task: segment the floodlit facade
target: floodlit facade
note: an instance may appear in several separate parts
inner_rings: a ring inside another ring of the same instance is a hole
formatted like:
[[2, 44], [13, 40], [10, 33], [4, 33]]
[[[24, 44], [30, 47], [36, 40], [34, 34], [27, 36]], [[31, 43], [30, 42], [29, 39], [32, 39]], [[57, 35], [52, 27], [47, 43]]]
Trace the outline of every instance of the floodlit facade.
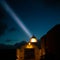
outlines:
[[39, 49], [38, 46], [34, 45], [38, 42], [37, 41], [36, 37], [32, 36], [34, 37], [30, 38], [30, 41], [26, 44], [24, 45], [20, 48], [18, 48], [16, 53], [17, 59], [15, 60], [40, 60], [41, 56], [43, 55], [42, 50], [43, 49]]

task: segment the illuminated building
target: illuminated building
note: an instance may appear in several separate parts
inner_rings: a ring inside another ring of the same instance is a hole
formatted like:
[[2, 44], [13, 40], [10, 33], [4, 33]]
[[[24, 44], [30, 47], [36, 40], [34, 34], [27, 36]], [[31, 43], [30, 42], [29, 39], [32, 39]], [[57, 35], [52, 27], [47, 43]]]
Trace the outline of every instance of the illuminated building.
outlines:
[[34, 44], [38, 42], [37, 41], [36, 37], [32, 36], [34, 37], [31, 37], [28, 43], [24, 45], [20, 48], [17, 49], [17, 55], [16, 53], [17, 57], [17, 60], [40, 60], [41, 52], [41, 50]]

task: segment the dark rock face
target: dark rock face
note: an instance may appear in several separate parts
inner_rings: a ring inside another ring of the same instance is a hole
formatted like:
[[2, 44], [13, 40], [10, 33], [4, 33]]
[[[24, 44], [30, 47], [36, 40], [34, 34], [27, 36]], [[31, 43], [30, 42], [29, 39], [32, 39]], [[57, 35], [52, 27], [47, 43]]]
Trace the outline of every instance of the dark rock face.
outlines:
[[[52, 28], [52, 29], [48, 31], [46, 35], [41, 38], [41, 42], [43, 41], [45, 43], [45, 47], [46, 53], [45, 58], [41, 60], [60, 60], [60, 24], [56, 25]], [[44, 43], [42, 43], [42, 44], [43, 44]]]
[[58, 53], [60, 46], [60, 24], [55, 26], [51, 29], [51, 30], [47, 32], [46, 39], [46, 43], [48, 47], [48, 51], [54, 53]]

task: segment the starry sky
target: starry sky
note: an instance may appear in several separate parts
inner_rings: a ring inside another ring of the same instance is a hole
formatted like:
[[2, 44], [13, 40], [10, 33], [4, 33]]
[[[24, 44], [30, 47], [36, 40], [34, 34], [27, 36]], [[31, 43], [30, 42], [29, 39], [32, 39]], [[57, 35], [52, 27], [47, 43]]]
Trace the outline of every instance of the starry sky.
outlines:
[[[58, 0], [4, 0], [6, 3], [7, 1], [7, 3], [11, 8], [14, 12], [21, 20], [30, 32], [31, 34], [36, 36], [37, 38], [38, 39], [39, 39], [48, 32], [51, 28], [57, 24], [60, 24], [60, 1]], [[11, 17], [5, 10], [1, 4], [2, 0], [0, 0], [0, 43], [7, 44], [14, 44], [18, 42], [25, 41], [23, 40], [28, 41], [29, 41], [29, 38], [25, 32], [21, 29], [22, 28], [18, 26], [18, 25]]]

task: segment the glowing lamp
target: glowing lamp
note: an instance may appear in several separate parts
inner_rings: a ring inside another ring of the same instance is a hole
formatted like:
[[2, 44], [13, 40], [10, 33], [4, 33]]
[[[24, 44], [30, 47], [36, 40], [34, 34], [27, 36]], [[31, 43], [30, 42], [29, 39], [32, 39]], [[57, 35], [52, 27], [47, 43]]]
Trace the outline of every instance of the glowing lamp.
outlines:
[[28, 43], [28, 45], [31, 45], [31, 43]]
[[27, 43], [29, 44], [25, 47], [29, 49], [33, 48], [32, 44], [31, 43]]
[[33, 36], [30, 40], [30, 42], [35, 43], [37, 42], [37, 40], [35, 36]]

